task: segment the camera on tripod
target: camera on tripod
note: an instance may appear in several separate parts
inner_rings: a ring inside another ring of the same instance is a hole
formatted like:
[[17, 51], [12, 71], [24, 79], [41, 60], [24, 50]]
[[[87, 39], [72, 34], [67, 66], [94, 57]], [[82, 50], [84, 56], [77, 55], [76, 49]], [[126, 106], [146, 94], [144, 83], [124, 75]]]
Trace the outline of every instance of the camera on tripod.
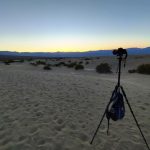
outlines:
[[113, 52], [113, 56], [114, 55], [121, 57], [124, 55], [125, 55], [124, 59], [128, 58], [127, 57], [127, 50], [122, 48], [118, 48], [117, 50], [113, 50], [112, 54]]
[[125, 111], [124, 100], [125, 99], [128, 106], [136, 124], [141, 134], [146, 145], [148, 149], [149, 150], [150, 150], [150, 148], [144, 135], [139, 124], [133, 111], [127, 97], [125, 92], [123, 88], [120, 84], [121, 68], [121, 62], [124, 61], [124, 68], [125, 66], [125, 62], [128, 55], [127, 50], [122, 48], [118, 48], [117, 50], [113, 50], [113, 55], [116, 55], [118, 59], [118, 82], [113, 92], [109, 102], [108, 103], [103, 114], [101, 119], [93, 136], [91, 140], [90, 144], [92, 144], [97, 133], [100, 127], [105, 116], [107, 117], [108, 123], [107, 133], [108, 135], [109, 127], [109, 120], [112, 119], [114, 121], [120, 120], [121, 118], [122, 120], [125, 115]]

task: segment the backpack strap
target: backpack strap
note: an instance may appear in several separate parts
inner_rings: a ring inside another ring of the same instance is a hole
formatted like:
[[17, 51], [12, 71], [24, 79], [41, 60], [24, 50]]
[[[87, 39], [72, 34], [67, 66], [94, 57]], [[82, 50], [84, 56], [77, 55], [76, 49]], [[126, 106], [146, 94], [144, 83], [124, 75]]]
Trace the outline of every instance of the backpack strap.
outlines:
[[114, 99], [115, 94], [117, 91], [118, 87], [116, 85], [114, 92], [113, 90], [111, 98], [107, 106], [105, 111], [106, 111], [107, 125], [107, 135], [109, 135], [109, 130], [110, 122], [110, 118], [109, 107], [112, 102], [113, 102], [113, 97]]
[[107, 135], [109, 135], [109, 128], [110, 122], [110, 118], [107, 118]]

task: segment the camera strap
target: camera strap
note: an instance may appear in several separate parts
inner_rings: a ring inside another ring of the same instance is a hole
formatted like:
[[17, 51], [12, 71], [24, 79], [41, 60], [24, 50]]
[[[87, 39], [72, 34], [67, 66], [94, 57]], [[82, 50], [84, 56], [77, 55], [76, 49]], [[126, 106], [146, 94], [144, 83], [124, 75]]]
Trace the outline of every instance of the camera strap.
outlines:
[[[126, 67], [126, 57], [122, 58], [122, 60], [124, 68]], [[119, 67], [120, 66], [117, 66], [116, 73], [118, 73]]]
[[126, 58], [123, 59], [124, 65], [123, 63], [125, 69], [126, 65]]

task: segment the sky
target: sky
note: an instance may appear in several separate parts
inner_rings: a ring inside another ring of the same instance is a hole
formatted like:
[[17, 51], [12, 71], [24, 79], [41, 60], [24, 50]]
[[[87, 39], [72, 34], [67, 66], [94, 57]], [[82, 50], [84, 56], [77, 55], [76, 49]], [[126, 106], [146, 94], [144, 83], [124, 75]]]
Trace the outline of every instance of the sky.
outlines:
[[112, 49], [120, 47], [128, 48], [131, 47], [145, 47], [150, 46], [150, 0], [0, 0], [0, 51], [4, 51], [6, 50], [10, 51], [29, 52], [45, 52], [68, 51], [76, 51], [103, 50]]

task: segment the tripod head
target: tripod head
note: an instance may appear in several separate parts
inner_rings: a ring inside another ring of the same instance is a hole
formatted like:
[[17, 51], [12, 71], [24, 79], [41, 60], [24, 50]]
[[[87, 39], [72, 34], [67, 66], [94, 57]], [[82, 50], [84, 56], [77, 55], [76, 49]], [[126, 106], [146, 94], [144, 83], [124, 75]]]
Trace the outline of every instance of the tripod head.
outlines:
[[124, 66], [125, 68], [125, 63], [128, 55], [127, 50], [122, 48], [118, 48], [117, 50], [113, 50], [113, 55], [116, 55], [119, 61], [118, 66], [118, 71], [119, 69], [118, 74], [118, 85], [117, 83], [118, 87], [120, 86], [120, 82], [121, 70], [121, 63], [123, 59], [124, 61]]
[[115, 55], [119, 57], [120, 58], [128, 59], [127, 58], [128, 54], [126, 49], [120, 48], [116, 49], [118, 50], [113, 50], [113, 55]]

